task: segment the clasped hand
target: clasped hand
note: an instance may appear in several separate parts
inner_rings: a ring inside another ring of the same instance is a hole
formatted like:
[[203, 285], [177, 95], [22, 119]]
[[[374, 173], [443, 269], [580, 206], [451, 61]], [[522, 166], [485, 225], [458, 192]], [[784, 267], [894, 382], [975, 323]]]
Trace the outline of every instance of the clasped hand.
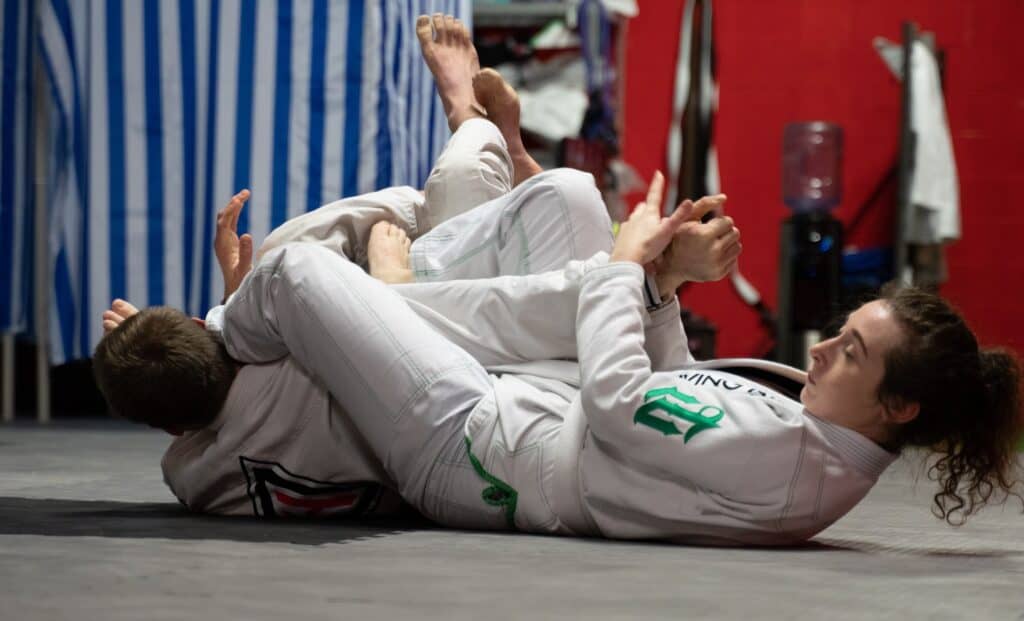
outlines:
[[721, 279], [733, 269], [742, 250], [739, 231], [732, 219], [726, 216], [717, 217], [706, 223], [699, 222], [705, 214], [713, 210], [720, 211], [727, 197], [721, 194], [703, 198], [695, 203], [689, 200], [683, 201], [671, 215], [665, 217], [660, 213], [665, 180], [661, 172], [656, 172], [644, 202], [638, 204], [627, 221], [622, 224], [611, 255], [611, 261], [631, 261], [644, 266], [647, 271], [654, 274], [662, 297], [670, 295], [685, 281], [701, 282]]

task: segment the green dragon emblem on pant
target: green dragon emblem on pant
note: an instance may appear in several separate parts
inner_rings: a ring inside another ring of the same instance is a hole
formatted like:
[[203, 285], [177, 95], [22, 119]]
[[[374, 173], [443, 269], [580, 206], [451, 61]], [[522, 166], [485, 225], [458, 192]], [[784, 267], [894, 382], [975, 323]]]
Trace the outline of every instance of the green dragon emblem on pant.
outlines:
[[674, 387], [655, 389], [647, 392], [644, 397], [645, 402], [635, 413], [634, 424], [642, 424], [661, 432], [666, 436], [683, 434], [673, 420], [654, 415], [656, 411], [688, 422], [692, 425], [686, 432], [683, 438], [684, 444], [702, 431], [716, 427], [725, 414], [724, 410], [715, 406], [701, 404], [694, 396], [680, 392]]

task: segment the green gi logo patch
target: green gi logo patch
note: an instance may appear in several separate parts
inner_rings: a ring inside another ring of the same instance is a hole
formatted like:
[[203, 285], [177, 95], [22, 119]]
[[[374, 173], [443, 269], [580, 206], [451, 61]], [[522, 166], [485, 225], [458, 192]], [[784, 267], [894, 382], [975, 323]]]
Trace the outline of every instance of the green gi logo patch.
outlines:
[[[684, 444], [702, 431], [716, 427], [725, 414], [724, 410], [715, 406], [701, 404], [694, 396], [679, 392], [675, 387], [655, 389], [647, 392], [644, 397], [645, 402], [636, 412], [633, 424], [642, 424], [661, 432], [666, 436], [682, 434], [674, 420], [656, 416], [655, 411], [686, 421], [691, 424], [683, 439]], [[693, 407], [691, 409], [681, 404]]]

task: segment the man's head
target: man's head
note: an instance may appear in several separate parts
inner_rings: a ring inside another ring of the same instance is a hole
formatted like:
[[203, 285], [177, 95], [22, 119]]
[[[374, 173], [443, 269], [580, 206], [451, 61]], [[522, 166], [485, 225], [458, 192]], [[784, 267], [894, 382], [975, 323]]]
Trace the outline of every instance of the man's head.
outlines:
[[113, 415], [170, 431], [199, 428], [211, 423], [223, 405], [237, 368], [225, 350], [201, 324], [180, 311], [167, 307], [151, 307], [125, 319], [119, 326], [104, 337], [97, 346], [93, 360], [95, 379]]

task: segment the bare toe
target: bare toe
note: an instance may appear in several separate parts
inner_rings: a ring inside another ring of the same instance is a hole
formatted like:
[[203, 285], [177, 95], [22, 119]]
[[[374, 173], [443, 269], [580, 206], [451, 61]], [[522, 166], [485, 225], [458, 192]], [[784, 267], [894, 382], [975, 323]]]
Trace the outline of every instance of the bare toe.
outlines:
[[435, 41], [441, 44], [445, 43], [445, 39], [444, 16], [440, 13], [436, 13], [432, 15], [432, 23], [435, 34]]
[[426, 15], [421, 15], [417, 18], [416, 25], [416, 33], [421, 45], [425, 48], [429, 46], [433, 41], [433, 34], [430, 17]]
[[455, 19], [453, 15], [448, 14], [444, 16], [444, 25], [446, 40], [449, 44], [454, 44], [459, 43], [459, 34], [456, 29], [455, 24]]

